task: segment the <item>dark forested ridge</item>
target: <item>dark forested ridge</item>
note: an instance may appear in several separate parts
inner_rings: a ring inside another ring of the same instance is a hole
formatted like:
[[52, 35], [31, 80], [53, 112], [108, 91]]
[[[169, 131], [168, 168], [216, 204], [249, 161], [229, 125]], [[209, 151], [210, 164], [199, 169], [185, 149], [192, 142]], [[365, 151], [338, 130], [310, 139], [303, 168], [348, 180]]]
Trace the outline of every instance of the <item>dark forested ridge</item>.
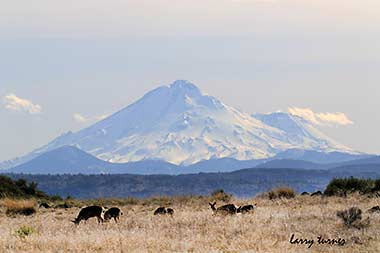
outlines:
[[48, 195], [41, 191], [37, 188], [37, 184], [34, 182], [28, 182], [23, 178], [18, 178], [17, 180], [13, 180], [10, 178], [6, 176], [0, 175], [0, 198], [10, 197], [11, 198], [48, 198]]
[[135, 162], [121, 163], [113, 163], [102, 160], [73, 146], [64, 146], [54, 150], [43, 153], [39, 156], [25, 163], [3, 171], [9, 173], [44, 174], [134, 174], [142, 175], [163, 174], [171, 175], [192, 174], [203, 172], [229, 172], [249, 168], [278, 168], [309, 169], [326, 169], [343, 166], [362, 164], [380, 164], [380, 157], [376, 156], [347, 154], [336, 152], [326, 153], [313, 151], [291, 150], [281, 153], [274, 157], [266, 159], [248, 160], [243, 161], [232, 158], [225, 158], [205, 160], [187, 166], [174, 164], [160, 160], [144, 160]]
[[53, 195], [57, 194], [63, 197], [70, 195], [74, 197], [81, 198], [120, 197], [148, 197], [162, 195], [182, 195], [186, 194], [203, 195], [209, 194], [216, 189], [222, 189], [239, 197], [249, 197], [277, 186], [290, 186], [299, 192], [304, 191], [308, 191], [323, 190], [331, 179], [352, 176], [363, 178], [376, 178], [380, 177], [380, 172], [376, 171], [369, 171], [353, 170], [349, 171], [339, 170], [315, 170], [293, 169], [247, 169], [226, 173], [204, 173], [181, 175], [133, 175], [129, 174], [109, 175], [37, 175], [15, 174], [6, 174], [15, 179], [24, 178], [29, 181], [38, 183], [38, 187], [43, 191]]

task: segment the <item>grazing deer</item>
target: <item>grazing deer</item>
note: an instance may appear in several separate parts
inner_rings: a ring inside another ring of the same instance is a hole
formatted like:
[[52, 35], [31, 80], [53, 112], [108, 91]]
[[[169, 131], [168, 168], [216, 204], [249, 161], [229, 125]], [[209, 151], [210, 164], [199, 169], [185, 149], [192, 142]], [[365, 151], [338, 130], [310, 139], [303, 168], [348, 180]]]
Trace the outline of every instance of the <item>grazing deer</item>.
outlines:
[[156, 209], [154, 213], [154, 215], [172, 215], [174, 214], [174, 210], [171, 208], [160, 207]]
[[103, 217], [105, 209], [103, 207], [99, 206], [87, 206], [89, 207], [82, 208], [78, 215], [78, 216], [73, 222], [78, 225], [82, 220], [87, 220], [90, 218], [95, 217], [98, 219], [98, 223], [102, 222], [104, 221]]
[[257, 204], [253, 204], [255, 205], [247, 205], [241, 206], [237, 209], [237, 213], [248, 213], [252, 211], [256, 208]]
[[235, 214], [237, 213], [237, 209], [234, 204], [228, 204], [221, 206], [217, 208], [215, 208], [216, 202], [212, 203], [208, 203], [215, 214], [217, 213], [228, 214]]
[[104, 220], [107, 221], [113, 218], [114, 218], [115, 222], [117, 223], [117, 222], [120, 218], [121, 215], [123, 215], [123, 213], [120, 208], [115, 207], [113, 207], [105, 211], [104, 216]]
[[40, 209], [42, 207], [46, 209], [51, 208], [51, 207], [48, 203], [44, 202], [43, 202], [39, 205]]
[[167, 211], [165, 207], [160, 207], [156, 209], [154, 213], [154, 215], [162, 215], [167, 213]]
[[173, 215], [174, 214], [174, 210], [171, 208], [167, 208], [166, 210], [168, 215]]
[[368, 212], [373, 213], [375, 213], [380, 212], [380, 206], [375, 206], [371, 208], [368, 210]]
[[316, 196], [321, 196], [324, 194], [320, 191], [317, 191], [313, 193], [309, 196], [313, 196], [311, 197]]

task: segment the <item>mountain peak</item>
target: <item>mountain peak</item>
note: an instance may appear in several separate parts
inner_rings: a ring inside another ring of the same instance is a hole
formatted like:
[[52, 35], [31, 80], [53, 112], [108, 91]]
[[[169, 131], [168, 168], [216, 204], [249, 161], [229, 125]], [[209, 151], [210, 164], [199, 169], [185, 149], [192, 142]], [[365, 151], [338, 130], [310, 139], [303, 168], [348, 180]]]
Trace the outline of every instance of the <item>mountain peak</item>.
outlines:
[[202, 96], [202, 93], [198, 87], [194, 84], [186, 80], [177, 80], [165, 87], [168, 87], [171, 94], [172, 94], [175, 96], [181, 96], [198, 97]]
[[172, 89], [192, 90], [199, 91], [199, 89], [196, 85], [189, 81], [185, 80], [176, 80], [171, 84], [168, 86]]

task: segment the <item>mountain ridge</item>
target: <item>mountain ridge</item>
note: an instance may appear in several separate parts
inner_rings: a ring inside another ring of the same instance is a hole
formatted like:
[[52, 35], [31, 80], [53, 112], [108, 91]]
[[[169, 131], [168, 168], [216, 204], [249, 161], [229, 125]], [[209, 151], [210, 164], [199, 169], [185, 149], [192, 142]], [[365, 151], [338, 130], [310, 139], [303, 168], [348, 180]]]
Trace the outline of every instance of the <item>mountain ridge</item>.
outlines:
[[85, 199], [92, 198], [103, 198], [108, 197], [117, 198], [136, 197], [141, 198], [165, 195], [175, 196], [182, 195], [207, 195], [218, 189], [224, 189], [227, 193], [231, 193], [235, 196], [245, 198], [254, 196], [259, 193], [267, 191], [272, 188], [284, 185], [291, 187], [300, 193], [304, 191], [313, 192], [319, 190], [323, 191], [331, 179], [354, 176], [360, 178], [378, 178], [380, 174], [379, 170], [375, 171], [366, 171], [362, 172], [359, 170], [349, 171], [317, 170], [289, 169], [284, 168], [278, 169], [266, 169], [255, 168], [223, 173], [204, 173], [181, 175], [133, 175], [129, 174], [107, 175], [40, 175], [6, 174], [15, 179], [23, 178], [38, 183], [40, 189], [52, 195], [59, 195], [63, 197], [72, 196]]
[[[160, 160], [148, 160], [124, 163], [112, 163], [104, 161], [81, 150], [74, 146], [65, 146], [49, 151], [21, 165], [2, 171], [4, 173], [46, 174], [131, 174], [144, 175], [163, 174], [172, 175], [221, 172], [230, 172], [238, 170], [250, 168], [271, 169], [275, 168], [300, 169], [323, 169], [321, 170], [353, 166], [359, 167], [362, 164], [372, 164], [375, 166], [380, 165], [380, 157], [375, 156], [371, 157], [365, 157], [358, 155], [352, 155], [350, 162], [345, 159], [341, 160], [340, 163], [325, 164], [304, 160], [277, 158], [276, 157], [267, 159], [241, 161], [231, 158], [225, 158], [201, 161], [192, 165], [182, 166], [173, 164]], [[342, 158], [338, 153], [337, 158]], [[323, 157], [327, 154], [319, 154]]]

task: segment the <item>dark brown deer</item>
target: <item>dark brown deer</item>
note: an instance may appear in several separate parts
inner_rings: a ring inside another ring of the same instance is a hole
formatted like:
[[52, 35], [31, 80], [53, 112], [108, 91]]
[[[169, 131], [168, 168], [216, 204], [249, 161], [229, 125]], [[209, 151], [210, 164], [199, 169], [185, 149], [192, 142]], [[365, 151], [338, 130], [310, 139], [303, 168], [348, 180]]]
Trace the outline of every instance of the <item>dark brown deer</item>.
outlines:
[[243, 213], [241, 214], [248, 213], [254, 211], [254, 208], [255, 210], [257, 204], [253, 204], [255, 205], [247, 205], [241, 206], [237, 209], [237, 213]]
[[160, 207], [156, 209], [154, 213], [154, 215], [172, 215], [174, 214], [174, 210], [171, 208]]
[[104, 221], [103, 217], [105, 209], [103, 207], [99, 206], [87, 206], [89, 207], [82, 208], [78, 215], [78, 216], [73, 222], [78, 225], [82, 220], [87, 220], [90, 218], [95, 217], [98, 219], [98, 223], [100, 223]]
[[235, 205], [233, 204], [228, 204], [221, 206], [217, 208], [215, 208], [216, 202], [212, 203], [208, 203], [215, 214], [235, 214], [237, 213], [237, 209]]
[[174, 215], [174, 210], [171, 208], [167, 208], [166, 210], [168, 215]]
[[368, 212], [373, 213], [375, 213], [380, 212], [380, 206], [375, 206], [371, 208], [368, 210]]
[[162, 215], [167, 213], [167, 211], [165, 207], [160, 207], [156, 209], [154, 213], [154, 215]]
[[116, 224], [117, 222], [120, 218], [121, 215], [123, 215], [123, 213], [120, 208], [115, 207], [113, 207], [105, 211], [104, 216], [104, 220], [107, 221], [113, 218], [115, 220]]
[[51, 208], [51, 207], [48, 203], [44, 202], [43, 202], [39, 205], [40, 209], [42, 207], [46, 209]]
[[309, 195], [312, 197], [315, 196], [323, 196], [323, 193], [321, 191], [317, 191]]

